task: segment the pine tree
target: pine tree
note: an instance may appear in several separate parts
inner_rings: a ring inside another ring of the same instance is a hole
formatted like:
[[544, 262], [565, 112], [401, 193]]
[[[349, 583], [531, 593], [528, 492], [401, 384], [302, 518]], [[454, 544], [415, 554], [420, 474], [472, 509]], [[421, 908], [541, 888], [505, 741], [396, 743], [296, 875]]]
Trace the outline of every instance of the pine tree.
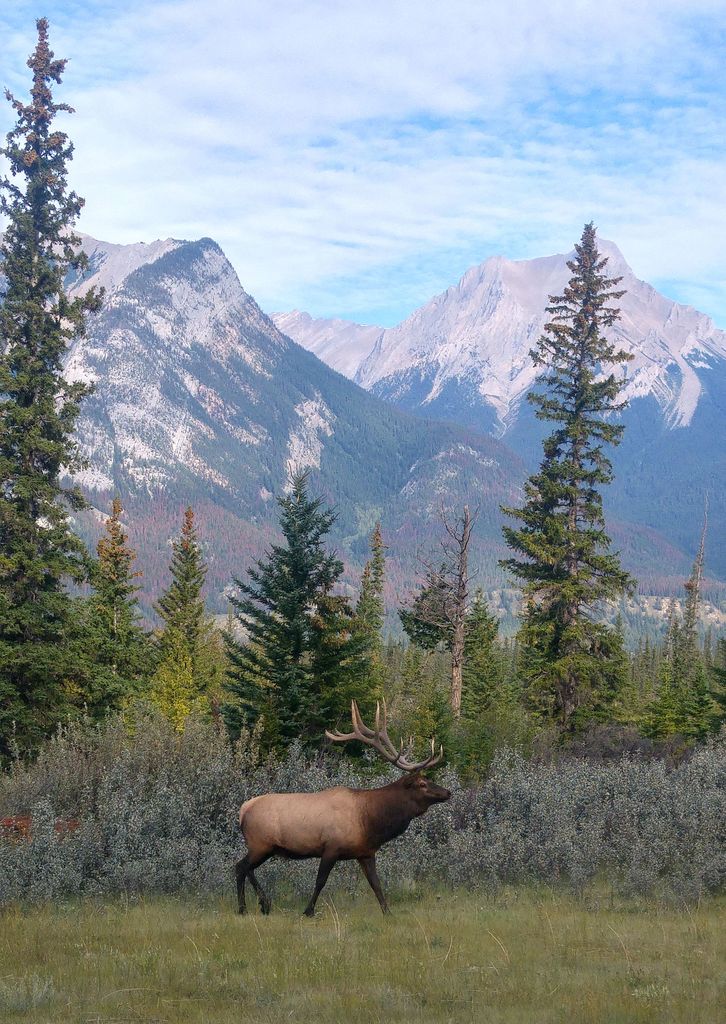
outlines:
[[290, 493], [278, 499], [281, 512], [280, 524], [285, 544], [273, 545], [268, 555], [248, 570], [248, 581], [234, 580], [240, 596], [231, 599], [244, 639], [240, 640], [228, 632], [227, 643], [231, 666], [227, 688], [231, 698], [222, 710], [232, 732], [263, 717], [268, 743], [286, 744], [296, 738], [316, 742], [323, 736], [325, 728], [348, 715], [350, 698], [358, 695], [365, 648], [354, 629], [353, 612], [346, 598], [332, 593], [344, 570], [341, 560], [325, 550], [324, 541], [335, 520], [335, 512], [325, 508], [322, 499], [309, 496], [307, 472], [293, 477]]
[[714, 654], [710, 670], [711, 681], [710, 690], [714, 706], [711, 727], [711, 732], [718, 732], [726, 723], [726, 638], [721, 638], [716, 641]]
[[6, 749], [12, 729], [20, 745], [34, 747], [68, 710], [68, 681], [74, 670], [66, 655], [71, 603], [64, 582], [85, 578], [87, 552], [69, 528], [68, 511], [84, 506], [79, 489], [61, 485], [61, 474], [75, 471], [82, 465], [73, 434], [80, 403], [90, 390], [84, 383], [71, 383], [63, 377], [62, 362], [70, 341], [84, 333], [87, 314], [99, 308], [100, 297], [92, 291], [70, 302], [63, 287], [68, 270], [83, 270], [87, 263], [72, 228], [84, 202], [67, 187], [67, 165], [74, 151], [66, 135], [53, 124], [57, 114], [73, 108], [54, 102], [51, 86], [61, 83], [66, 61], [56, 60], [48, 44], [48, 21], [39, 19], [37, 45], [27, 64], [33, 74], [30, 100], [26, 104], [6, 92], [17, 118], [1, 152], [9, 165], [10, 177], [0, 180], [0, 211], [7, 221], [0, 252], [5, 289], [0, 305], [0, 753]]
[[541, 469], [526, 482], [523, 508], [503, 508], [503, 512], [519, 521], [520, 527], [504, 527], [505, 540], [517, 556], [501, 563], [519, 579], [525, 595], [526, 611], [520, 635], [530, 690], [541, 710], [555, 718], [563, 729], [571, 729], [609, 701], [620, 683], [609, 678], [613, 664], [622, 657], [622, 643], [616, 632], [592, 620], [593, 604], [604, 599], [613, 599], [634, 585], [612, 552], [605, 529], [600, 488], [612, 480], [612, 469], [603, 446], [619, 442], [623, 428], [607, 417], [624, 407], [618, 399], [623, 382], [607, 369], [632, 358], [601, 335], [619, 319], [619, 310], [607, 304], [624, 293], [615, 289], [621, 278], [605, 277], [606, 260], [598, 252], [594, 225], [587, 223], [569, 268], [573, 275], [561, 296], [551, 296], [550, 320], [531, 355], [535, 365], [545, 368], [538, 381], [545, 390], [531, 392], [528, 398], [535, 405], [537, 418], [557, 424], [544, 443]]
[[85, 700], [92, 715], [99, 716], [108, 710], [119, 707], [125, 699], [139, 692], [142, 681], [151, 669], [149, 642], [141, 626], [137, 597], [140, 588], [135, 583], [143, 574], [134, 570], [135, 551], [129, 547], [127, 535], [121, 522], [122, 502], [117, 496], [113, 501], [111, 514], [105, 523], [105, 533], [97, 545], [97, 561], [91, 571], [91, 582], [95, 592], [87, 602], [86, 625], [86, 646], [91, 662]]
[[701, 601], [701, 591], [705, 558], [705, 547], [707, 528], [708, 510], [706, 505], [699, 545], [690, 576], [684, 585], [686, 595], [683, 619], [675, 660], [675, 670], [681, 696], [681, 721], [683, 734], [694, 739], [703, 739], [710, 730], [714, 714], [714, 705], [711, 699], [707, 666], [699, 644], [698, 625]]
[[443, 542], [444, 558], [437, 571], [429, 567], [424, 585], [414, 600], [412, 608], [398, 612], [404, 629], [412, 641], [427, 649], [443, 645], [450, 652], [450, 704], [455, 720], [461, 715], [467, 615], [469, 591], [468, 551], [476, 516], [472, 515], [468, 506], [464, 506], [463, 513], [452, 522], [442, 509], [441, 520], [449, 538]]
[[706, 514], [697, 553], [690, 576], [684, 585], [686, 596], [682, 621], [678, 616], [675, 602], [671, 602], [662, 673], [659, 689], [651, 707], [647, 729], [651, 735], [659, 737], [679, 733], [691, 739], [703, 739], [712, 729], [716, 714], [716, 707], [712, 698], [708, 664], [700, 648], [697, 627], [700, 606], [707, 522]]
[[380, 522], [377, 522], [371, 538], [371, 555], [364, 567], [359, 597], [355, 611], [355, 629], [361, 639], [367, 660], [366, 675], [369, 682], [368, 689], [381, 697], [384, 682], [383, 659], [384, 592], [385, 572], [385, 547], [381, 535]]
[[447, 749], [451, 749], [450, 736], [453, 720], [447, 692], [447, 674], [445, 662], [442, 657], [413, 644], [409, 644], [403, 652], [397, 691], [392, 702], [392, 716], [403, 737], [412, 737], [415, 747], [423, 747], [434, 735]]
[[498, 620], [489, 610], [482, 589], [477, 589], [466, 618], [465, 655], [464, 662], [462, 704], [462, 718], [473, 721], [496, 700], [501, 681], [494, 648], [498, 632]]
[[186, 721], [191, 714], [208, 711], [208, 704], [200, 693], [195, 681], [192, 659], [186, 637], [173, 627], [167, 633], [164, 657], [153, 676], [145, 699], [171, 722], [178, 732], [183, 732]]
[[203, 690], [205, 681], [201, 678], [206, 660], [203, 654], [211, 641], [211, 624], [206, 614], [202, 593], [207, 573], [197, 535], [192, 507], [185, 510], [180, 538], [172, 542], [172, 558], [170, 567], [172, 582], [157, 604], [155, 609], [164, 624], [164, 629], [159, 638], [159, 646], [162, 658], [166, 655], [167, 641], [171, 638], [171, 646], [175, 649], [181, 639], [186, 645], [198, 687]]
[[425, 650], [434, 650], [438, 648], [449, 648], [451, 640], [451, 629], [447, 612], [451, 591], [446, 564], [434, 569], [428, 569], [424, 580], [410, 607], [401, 609], [398, 613], [403, 628], [411, 643]]

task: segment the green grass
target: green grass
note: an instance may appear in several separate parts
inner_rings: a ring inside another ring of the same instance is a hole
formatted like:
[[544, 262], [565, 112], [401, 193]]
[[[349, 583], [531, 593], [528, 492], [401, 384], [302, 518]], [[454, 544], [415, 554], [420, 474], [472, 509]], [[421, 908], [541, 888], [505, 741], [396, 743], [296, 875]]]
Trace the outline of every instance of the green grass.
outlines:
[[38, 909], [11, 908], [0, 915], [0, 1022], [89, 1023], [153, 1022], [235, 1024], [295, 1021], [316, 1024], [485, 1022], [489, 1024], [548, 1024], [552, 1022], [646, 1022], [714, 1024], [723, 1018], [725, 998], [722, 971], [726, 949], [726, 902], [714, 899], [696, 908], [616, 901], [594, 896], [580, 900], [551, 891], [512, 889], [494, 898], [462, 893], [393, 899], [393, 915], [383, 919], [373, 898], [323, 897], [315, 920], [301, 918], [302, 901], [291, 900], [277, 906], [270, 917], [235, 915], [231, 900], [202, 904], [191, 899], [69, 904]]

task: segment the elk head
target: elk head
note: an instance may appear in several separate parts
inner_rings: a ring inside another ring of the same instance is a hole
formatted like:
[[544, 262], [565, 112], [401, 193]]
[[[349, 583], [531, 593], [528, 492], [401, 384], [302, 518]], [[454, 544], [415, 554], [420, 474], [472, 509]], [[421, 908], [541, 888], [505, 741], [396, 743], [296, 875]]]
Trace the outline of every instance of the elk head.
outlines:
[[334, 742], [344, 742], [356, 740], [370, 746], [388, 762], [407, 774], [399, 784], [419, 809], [417, 813], [422, 814], [431, 804], [448, 800], [451, 795], [450, 791], [436, 784], [422, 773], [441, 762], [444, 756], [443, 745], [436, 752], [434, 738], [431, 739], [431, 752], [425, 759], [415, 762], [408, 758], [413, 745], [412, 737], [405, 746], [402, 738], [398, 748], [392, 743], [387, 730], [387, 712], [385, 700], [376, 703], [375, 728], [371, 729], [364, 724], [356, 700], [351, 701], [352, 733], [345, 733], [326, 731], [327, 738]]

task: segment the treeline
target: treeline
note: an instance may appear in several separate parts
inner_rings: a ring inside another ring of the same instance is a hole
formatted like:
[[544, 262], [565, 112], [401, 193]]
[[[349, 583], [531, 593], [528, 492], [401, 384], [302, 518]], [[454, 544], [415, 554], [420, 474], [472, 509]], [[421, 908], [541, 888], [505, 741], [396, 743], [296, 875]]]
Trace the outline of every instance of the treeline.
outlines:
[[151, 704], [181, 732], [190, 716], [210, 717], [236, 737], [245, 729], [266, 750], [286, 749], [294, 741], [318, 746], [326, 728], [343, 725], [354, 697], [367, 715], [379, 699], [387, 699], [391, 722], [416, 742], [437, 734], [459, 766], [474, 773], [485, 767], [500, 744], [535, 749], [549, 743], [581, 744], [598, 729], [602, 748], [616, 735], [653, 744], [677, 736], [689, 744], [719, 730], [724, 716], [726, 642], [700, 644], [696, 628], [705, 548], [699, 549], [681, 617], [673, 607], [666, 642], [627, 654], [621, 627], [604, 624], [596, 609], [634, 590], [605, 532], [601, 490], [613, 478], [606, 448], [619, 442], [622, 374], [615, 371], [630, 358], [602, 334], [619, 319], [617, 280], [608, 277], [592, 223], [585, 226], [563, 295], [551, 297], [550, 321], [530, 355], [543, 372], [530, 399], [539, 418], [552, 424], [539, 471], [526, 481], [523, 506], [501, 510], [513, 524], [503, 527], [511, 555], [500, 564], [516, 579], [525, 606], [515, 641], [500, 639], [497, 620], [469, 575], [468, 556], [477, 510], [441, 514], [442, 557], [425, 567], [423, 586], [400, 615], [407, 643], [384, 640], [385, 543], [378, 526], [372, 534], [370, 555], [355, 597], [343, 587], [343, 563], [327, 546], [336, 512], [310, 492], [307, 474], [297, 474], [279, 500], [281, 541], [232, 582], [230, 621], [218, 630], [204, 608], [206, 567], [191, 507], [173, 543], [168, 580], [155, 605], [160, 627], [146, 630], [139, 611], [140, 572], [122, 520], [121, 502], [115, 499], [94, 558], [74, 532], [71, 513], [87, 505], [80, 489], [63, 483], [83, 465], [73, 433], [80, 407], [92, 388], [63, 377], [63, 356], [104, 299], [92, 290], [71, 301], [63, 288], [68, 272], [82, 273], [88, 264], [72, 229], [83, 203], [66, 185], [72, 146], [52, 122], [65, 107], [53, 100], [52, 84], [60, 83], [65, 64], [49, 50], [46, 20], [39, 20], [37, 47], [28, 62], [34, 79], [28, 104], [9, 96], [18, 119], [3, 150], [12, 177], [0, 182], [0, 209], [8, 221], [0, 252], [6, 285], [0, 306], [0, 757], [37, 749], [59, 722], [85, 714], [97, 722], [112, 712]]
[[[665, 750], [677, 757], [687, 745], [718, 732], [726, 714], [726, 638], [703, 645], [696, 630], [698, 564], [686, 589], [685, 615], [672, 606], [667, 637], [659, 644], [646, 639], [634, 653], [622, 652], [616, 677], [571, 730], [564, 731], [526, 671], [531, 652], [522, 647], [522, 637], [504, 638], [481, 590], [468, 595], [461, 565], [462, 531], [450, 522], [451, 534], [459, 538], [458, 559], [436, 564], [409, 605], [399, 610], [406, 640], [384, 637], [385, 546], [379, 525], [372, 531], [370, 552], [355, 599], [338, 592], [344, 565], [325, 545], [335, 513], [309, 491], [307, 474], [299, 474], [279, 501], [281, 540], [241, 578], [234, 579], [229, 618], [222, 629], [206, 612], [203, 596], [206, 568], [192, 508], [187, 509], [172, 548], [167, 587], [155, 607], [160, 626], [144, 629], [138, 601], [143, 576], [123, 525], [121, 501], [115, 499], [94, 559], [88, 559], [90, 593], [68, 597], [67, 633], [55, 656], [63, 671], [63, 703], [55, 702], [53, 715], [28, 714], [29, 690], [5, 708], [4, 754], [35, 748], [58, 723], [81, 717], [101, 723], [114, 711], [125, 711], [131, 722], [145, 707], [157, 709], [181, 733], [191, 715], [216, 722], [234, 737], [250, 732], [263, 751], [282, 750], [299, 740], [311, 747], [322, 745], [325, 729], [345, 724], [353, 697], [370, 713], [378, 700], [385, 699], [395, 729], [421, 747], [434, 735], [444, 742], [450, 760], [471, 777], [485, 771], [498, 748], [515, 746], [532, 753], [565, 743], [573, 750], [595, 754]], [[463, 579], [465, 588], [457, 675], [455, 598]]]

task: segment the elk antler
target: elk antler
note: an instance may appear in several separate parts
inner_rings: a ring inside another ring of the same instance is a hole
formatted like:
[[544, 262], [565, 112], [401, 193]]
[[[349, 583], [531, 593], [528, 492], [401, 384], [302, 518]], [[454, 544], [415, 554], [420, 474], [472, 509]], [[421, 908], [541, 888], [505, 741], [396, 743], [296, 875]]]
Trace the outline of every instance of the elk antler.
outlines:
[[444, 757], [443, 746], [440, 746], [437, 755], [433, 738], [431, 740], [431, 754], [421, 762], [412, 762], [407, 759], [413, 745], [412, 737], [405, 747], [402, 739], [398, 750], [387, 735], [387, 712], [385, 698], [382, 703], [382, 717], [380, 701], [376, 703], [375, 729], [371, 729], [364, 724], [356, 700], [351, 701], [351, 713], [353, 732], [345, 734], [326, 730], [325, 736], [333, 742], [343, 742], [351, 740], [357, 740], [372, 747], [390, 763], [401, 770], [408, 772], [420, 771], [438, 764]]

